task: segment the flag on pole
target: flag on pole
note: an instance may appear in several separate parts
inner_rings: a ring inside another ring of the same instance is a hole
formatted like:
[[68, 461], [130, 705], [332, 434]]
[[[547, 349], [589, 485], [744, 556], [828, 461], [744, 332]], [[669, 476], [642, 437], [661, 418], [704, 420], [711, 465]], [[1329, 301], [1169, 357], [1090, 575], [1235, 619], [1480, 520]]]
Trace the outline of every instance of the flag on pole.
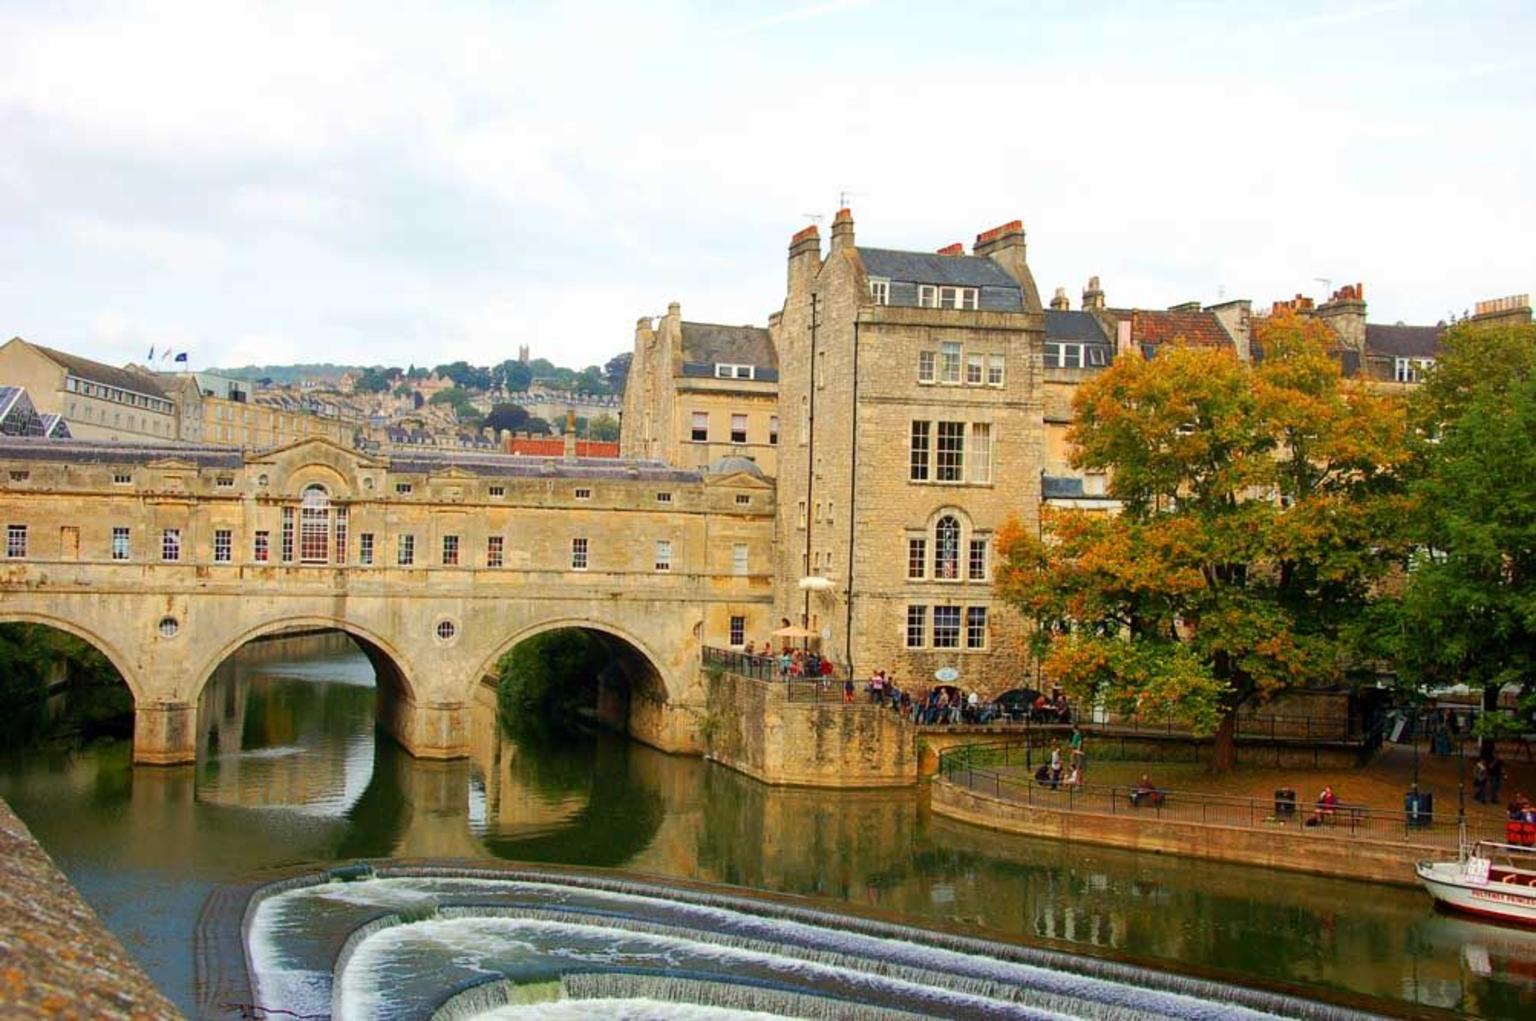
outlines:
[[154, 348], [152, 345], [147, 356], [147, 361], [153, 362], [155, 356], [154, 352]]
[[172, 353], [171, 349], [167, 347], [163, 352], [161, 356], [161, 361], [168, 359]]
[[184, 363], [188, 362], [188, 353], [184, 351], [177, 354], [173, 360], [175, 362], [180, 363]]

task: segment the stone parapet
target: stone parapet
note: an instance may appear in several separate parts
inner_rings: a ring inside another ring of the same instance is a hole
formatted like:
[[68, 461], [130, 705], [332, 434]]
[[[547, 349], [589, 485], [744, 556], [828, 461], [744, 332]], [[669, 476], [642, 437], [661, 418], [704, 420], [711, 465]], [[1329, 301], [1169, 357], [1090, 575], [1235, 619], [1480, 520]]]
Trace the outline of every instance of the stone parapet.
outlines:
[[134, 1019], [177, 1018], [181, 1016], [104, 925], [5, 802], [0, 799], [0, 1016], [12, 1019], [51, 1018]]

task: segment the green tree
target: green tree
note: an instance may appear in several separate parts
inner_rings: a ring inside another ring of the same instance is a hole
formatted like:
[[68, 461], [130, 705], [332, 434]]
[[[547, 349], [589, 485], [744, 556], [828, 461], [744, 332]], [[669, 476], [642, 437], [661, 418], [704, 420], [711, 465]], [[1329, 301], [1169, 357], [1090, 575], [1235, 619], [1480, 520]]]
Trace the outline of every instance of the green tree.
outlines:
[[365, 369], [359, 376], [354, 386], [355, 391], [363, 393], [380, 393], [388, 391], [391, 386], [390, 371], [378, 366]]
[[1421, 437], [1417, 477], [1411, 487], [1416, 512], [1412, 519], [1420, 544], [1395, 607], [1397, 618], [1384, 620], [1388, 646], [1395, 646], [1399, 676], [1419, 689], [1462, 682], [1481, 690], [1484, 708], [1496, 710], [1501, 687], [1516, 683], [1527, 690], [1536, 678], [1536, 441], [1536, 326], [1496, 327], [1463, 324], [1448, 332], [1437, 364], [1413, 399], [1413, 412]]
[[524, 431], [529, 428], [530, 416], [526, 409], [518, 405], [507, 403], [495, 404], [483, 424], [499, 433], [503, 430], [515, 432]]
[[1081, 388], [1074, 402], [1075, 467], [1109, 475], [1109, 493], [1123, 503], [1120, 515], [1106, 516], [1073, 510], [1046, 512], [1038, 536], [1012, 526], [1000, 537], [999, 585], [1003, 595], [1038, 623], [1034, 647], [1047, 673], [1089, 704], [1101, 702], [1119, 711], [1183, 718], [1199, 733], [1216, 732], [1212, 768], [1227, 769], [1235, 762], [1235, 719], [1239, 708], [1292, 688], [1342, 677], [1368, 596], [1402, 551], [1393, 524], [1403, 509], [1394, 473], [1406, 455], [1406, 423], [1400, 404], [1343, 381], [1327, 350], [1332, 335], [1318, 323], [1277, 315], [1257, 330], [1264, 358], [1255, 368], [1222, 349], [1170, 345], [1149, 360], [1128, 354]]
[[622, 395], [625, 389], [634, 353], [626, 351], [608, 360], [604, 366], [604, 376], [609, 392], [614, 395]]
[[618, 420], [611, 415], [604, 413], [589, 420], [586, 431], [582, 434], [593, 440], [608, 442], [613, 442], [619, 440], [620, 426]]
[[472, 366], [461, 360], [451, 363], [440, 365], [434, 370], [437, 375], [451, 379], [458, 388], [482, 391], [490, 388], [492, 380], [490, 370], [483, 367]]
[[582, 711], [595, 705], [600, 677], [613, 658], [599, 639], [578, 629], [562, 629], [537, 635], [517, 645], [498, 662], [498, 705], [502, 718], [514, 731], [532, 729], [536, 732], [569, 728]]
[[496, 367], [493, 372], [494, 379], [503, 387], [510, 392], [527, 392], [534, 374], [528, 365], [515, 360], [506, 360]]

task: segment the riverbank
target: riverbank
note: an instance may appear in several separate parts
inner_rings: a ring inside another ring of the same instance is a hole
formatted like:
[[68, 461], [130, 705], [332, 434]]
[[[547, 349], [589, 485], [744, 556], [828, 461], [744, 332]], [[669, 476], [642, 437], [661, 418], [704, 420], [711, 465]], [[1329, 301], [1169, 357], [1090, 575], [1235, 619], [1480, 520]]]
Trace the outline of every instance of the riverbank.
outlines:
[[[1031, 766], [1045, 759], [1038, 748], [1033, 759], [1001, 748], [955, 749], [933, 786], [931, 804], [935, 814], [1009, 833], [1415, 887], [1414, 862], [1455, 855], [1464, 822], [1468, 838], [1504, 840], [1504, 807], [1460, 795], [1472, 769], [1469, 760], [1418, 755], [1410, 747], [1389, 747], [1364, 767], [1349, 770], [1245, 767], [1213, 775], [1197, 763], [1097, 762], [1090, 744], [1086, 785], [1056, 789], [1034, 781]], [[1325, 784], [1333, 787], [1341, 804], [1317, 826], [1305, 826], [1314, 796]], [[1510, 762], [1503, 795], [1525, 788], [1536, 776], [1529, 762]], [[1438, 794], [1431, 811], [1409, 814], [1402, 799], [1415, 782], [1419, 790]], [[1160, 794], [1156, 802], [1135, 803], [1129, 795], [1139, 777], [1150, 774]], [[1278, 790], [1291, 790], [1296, 803], [1282, 805], [1275, 795]]]
[[181, 1017], [87, 904], [5, 801], [0, 799], [0, 1015], [14, 1019], [74, 1017], [113, 1019], [172, 1019]]

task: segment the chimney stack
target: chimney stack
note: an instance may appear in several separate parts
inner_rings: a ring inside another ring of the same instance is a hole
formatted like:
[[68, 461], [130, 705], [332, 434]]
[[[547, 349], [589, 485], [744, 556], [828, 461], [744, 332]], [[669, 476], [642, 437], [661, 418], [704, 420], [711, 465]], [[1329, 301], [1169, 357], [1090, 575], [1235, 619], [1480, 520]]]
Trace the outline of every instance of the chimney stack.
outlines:
[[1057, 287], [1050, 303], [1050, 309], [1058, 311], [1066, 311], [1070, 309], [1070, 302], [1064, 287]]
[[1019, 285], [1023, 294], [1025, 311], [1039, 313], [1042, 308], [1037, 288], [1027, 264], [1026, 236], [1021, 220], [1014, 220], [977, 235], [973, 249], [973, 255], [990, 258], [1009, 274]]
[[[576, 415], [574, 408], [568, 408], [566, 414], [563, 456], [565, 460], [575, 460], [577, 456]], [[669, 309], [676, 309], [678, 304], [674, 303]]]
[[1092, 275], [1082, 293], [1082, 306], [1084, 310], [1095, 311], [1101, 311], [1105, 309], [1105, 296], [1100, 284], [1100, 277]]
[[1366, 342], [1366, 304], [1363, 297], [1363, 282], [1344, 286], [1335, 291], [1328, 300], [1314, 309], [1313, 313], [1317, 319], [1327, 324], [1338, 335], [1342, 347], [1358, 352], [1364, 358]]
[[855, 247], [854, 223], [850, 208], [844, 207], [838, 210], [833, 220], [831, 238], [831, 251], [836, 252], [845, 247]]
[[821, 252], [818, 226], [812, 224], [793, 235], [789, 246], [787, 291], [790, 296], [807, 294], [812, 283], [818, 274], [821, 266]]
[[1478, 301], [1470, 321], [1482, 325], [1524, 325], [1532, 323], [1532, 310], [1528, 293], [1505, 297]]
[[962, 243], [953, 243], [937, 250], [937, 254], [948, 256], [963, 256], [965, 251]]

